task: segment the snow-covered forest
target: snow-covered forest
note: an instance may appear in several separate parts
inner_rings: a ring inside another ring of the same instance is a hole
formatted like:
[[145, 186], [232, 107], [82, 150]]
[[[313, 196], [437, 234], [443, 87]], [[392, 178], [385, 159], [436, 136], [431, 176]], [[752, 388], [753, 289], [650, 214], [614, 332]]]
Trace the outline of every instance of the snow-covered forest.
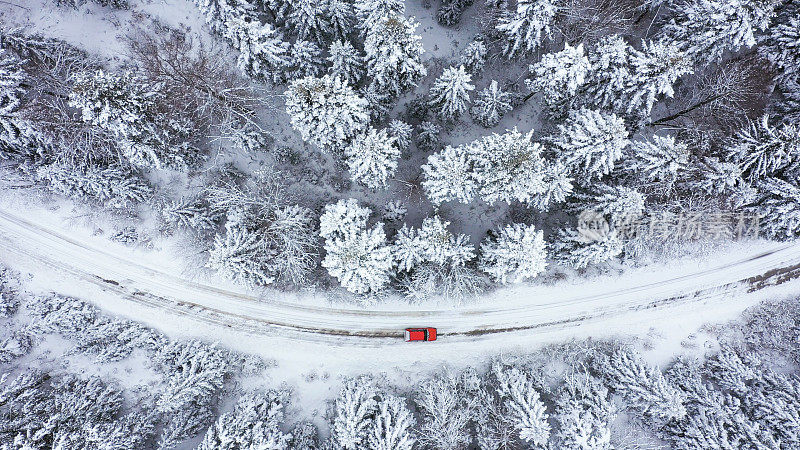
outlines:
[[[373, 302], [390, 293], [418, 302], [437, 297], [459, 301], [501, 285], [640, 264], [657, 255], [677, 253], [688, 242], [749, 238], [792, 239], [800, 233], [800, 132], [798, 128], [798, 5], [791, 1], [521, 0], [517, 1], [403, 0], [199, 0], [149, 14], [146, 1], [43, 1], [42, 5], [9, 3], [2, 26], [0, 159], [6, 187], [72, 199], [92, 214], [111, 216], [118, 225], [115, 237], [135, 245], [155, 239], [178, 240], [202, 257], [184, 261], [187, 266], [247, 287], [346, 289], [360, 301]], [[124, 22], [103, 53], [85, 50], [87, 39], [60, 39], [44, 18], [26, 22], [27, 13], [40, 6], [77, 22], [89, 14]], [[587, 234], [587, 221], [601, 227]]]
[[[55, 219], [158, 260], [191, 281], [269, 299], [296, 295], [292, 308], [319, 306], [433, 308], [488, 303], [503, 289], [576, 283], [690, 257], [714, 259], [717, 248], [795, 241], [800, 235], [800, 3], [796, 0], [4, 0], [0, 2], [0, 208], [50, 210]], [[205, 340], [170, 336], [169, 331], [109, 313], [90, 292], [84, 297], [26, 288], [26, 275], [0, 247], [0, 449], [296, 449], [300, 450], [525, 449], [800, 449], [800, 313], [796, 295], [750, 308], [734, 322], [708, 325], [665, 358], [653, 356], [649, 337], [626, 335], [569, 341], [495, 355], [481, 364], [430, 365], [405, 382], [389, 373], [306, 374], [327, 387], [325, 406], [308, 410], [303, 384], [279, 381], [280, 363]], [[778, 285], [798, 277], [798, 268], [778, 276]], [[748, 273], [753, 285], [774, 283]], [[298, 304], [305, 295], [320, 303]]]

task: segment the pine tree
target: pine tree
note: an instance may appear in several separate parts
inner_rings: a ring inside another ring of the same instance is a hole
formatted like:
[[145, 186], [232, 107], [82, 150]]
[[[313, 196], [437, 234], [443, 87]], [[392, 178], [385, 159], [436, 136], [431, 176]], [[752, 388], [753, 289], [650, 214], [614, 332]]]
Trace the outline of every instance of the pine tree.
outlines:
[[475, 196], [478, 188], [477, 182], [473, 178], [473, 162], [469, 150], [466, 146], [453, 147], [448, 145], [440, 152], [428, 156], [428, 163], [422, 166], [425, 179], [422, 184], [429, 199], [435, 206], [447, 201], [457, 200], [462, 203], [470, 203]]
[[276, 83], [285, 81], [285, 72], [290, 65], [289, 44], [270, 24], [260, 24], [256, 19], [237, 17], [229, 19], [226, 23], [226, 36], [239, 51], [237, 62], [239, 69], [249, 76], [258, 79], [271, 81]]
[[460, 62], [470, 73], [475, 74], [479, 73], [485, 65], [488, 51], [486, 45], [482, 39], [474, 39], [462, 52]]
[[371, 84], [379, 91], [383, 91], [393, 96], [397, 96], [409, 90], [416, 85], [417, 81], [426, 75], [426, 70], [421, 60], [421, 56], [424, 51], [420, 36], [415, 34], [418, 23], [412, 18], [407, 19], [397, 15], [393, 15], [380, 18], [374, 25], [368, 28], [366, 39], [364, 44], [368, 74], [371, 79]]
[[209, 252], [209, 256], [206, 267], [216, 271], [222, 276], [233, 281], [255, 286], [272, 284], [275, 279], [274, 275], [268, 268], [269, 262], [275, 255], [267, 252], [266, 237], [261, 230], [252, 230], [242, 221], [229, 219], [225, 227], [226, 231], [224, 235], [217, 235], [214, 240], [214, 246]]
[[360, 97], [340, 78], [329, 75], [320, 78], [308, 77], [291, 82], [286, 94], [286, 107], [294, 128], [299, 131], [303, 139], [315, 145], [324, 151], [339, 152], [357, 135], [365, 131], [369, 120], [366, 101]]
[[622, 253], [623, 247], [617, 233], [613, 230], [599, 236], [590, 238], [573, 229], [567, 229], [559, 232], [557, 240], [553, 245], [554, 253], [559, 260], [577, 269], [582, 269], [591, 265], [605, 263], [618, 256]]
[[18, 58], [4, 49], [0, 49], [0, 115], [4, 116], [8, 116], [15, 112], [19, 106], [21, 97], [24, 93], [22, 86], [25, 79], [25, 74], [22, 68], [22, 61]]
[[330, 73], [335, 76], [345, 81], [352, 86], [356, 85], [362, 78], [364, 71], [364, 63], [358, 51], [352, 45], [349, 41], [336, 40], [330, 45], [328, 60], [330, 64]]
[[546, 189], [544, 178], [546, 166], [542, 154], [542, 146], [532, 141], [533, 131], [523, 134], [515, 128], [502, 134], [492, 134], [472, 143], [468, 147], [468, 154], [472, 161], [472, 172], [471, 177], [478, 186], [478, 192], [482, 199], [491, 205], [498, 201], [510, 202], [516, 200], [528, 204]]
[[386, 129], [377, 130], [370, 128], [366, 133], [356, 137], [346, 149], [345, 154], [351, 175], [354, 180], [362, 183], [370, 189], [378, 189], [386, 187], [388, 179], [393, 175], [397, 168], [400, 151], [396, 144], [396, 139], [390, 136]]
[[600, 184], [595, 187], [597, 193], [592, 200], [593, 206], [603, 214], [611, 219], [611, 223], [615, 225], [629, 223], [642, 216], [645, 208], [645, 197], [634, 189], [623, 186], [612, 186]]
[[343, 450], [359, 450], [368, 444], [378, 406], [376, 399], [376, 391], [370, 380], [363, 376], [362, 377], [346, 380], [334, 404], [334, 416], [331, 426], [331, 438], [336, 447]]
[[[776, 18], [773, 25], [764, 33], [758, 36], [759, 44], [758, 49], [759, 53], [767, 57], [773, 65], [779, 72], [776, 78], [779, 84], [787, 81], [800, 79], [800, 17], [791, 17], [787, 14], [780, 13]], [[779, 21], [786, 16], [785, 22]]]
[[353, 30], [356, 17], [355, 9], [352, 0], [328, 0], [326, 11], [332, 34], [338, 39], [345, 39]]
[[440, 142], [439, 137], [441, 130], [439, 126], [432, 122], [427, 121], [423, 121], [419, 126], [417, 138], [417, 145], [421, 148], [427, 150], [433, 150], [439, 148]]
[[289, 442], [289, 447], [293, 450], [318, 450], [320, 447], [317, 428], [312, 422], [299, 422], [292, 428], [291, 435]]
[[415, 420], [412, 414], [406, 406], [404, 398], [388, 395], [383, 395], [378, 405], [374, 421], [368, 435], [368, 447], [372, 450], [412, 450], [415, 442], [413, 435], [413, 428]]
[[201, 198], [189, 197], [166, 203], [161, 210], [162, 217], [168, 229], [185, 228], [200, 233], [212, 230], [216, 227], [221, 217], [216, 211], [212, 211], [208, 204]]
[[547, 255], [542, 230], [537, 231], [533, 225], [512, 224], [504, 227], [494, 237], [490, 236], [481, 245], [481, 258], [478, 266], [500, 283], [512, 283], [535, 277], [546, 269], [545, 259]]
[[413, 129], [412, 126], [407, 123], [400, 120], [393, 120], [388, 127], [389, 134], [394, 139], [397, 146], [402, 152], [408, 149], [411, 143], [411, 137]]
[[584, 83], [590, 68], [589, 60], [586, 56], [582, 44], [572, 48], [567, 42], [561, 52], [545, 54], [537, 63], [531, 65], [529, 69], [534, 78], [524, 80], [526, 85], [532, 92], [541, 92], [544, 97], [545, 104], [552, 109], [556, 108], [575, 95], [578, 90]]
[[489, 86], [480, 92], [477, 97], [471, 110], [473, 118], [484, 127], [489, 128], [496, 126], [505, 114], [513, 109], [512, 102], [512, 95], [500, 89], [496, 80], [492, 80]]
[[767, 178], [757, 184], [759, 194], [758, 201], [748, 208], [760, 216], [759, 226], [767, 236], [779, 239], [792, 239], [800, 234], [800, 187], [797, 182], [797, 177], [790, 181], [774, 178]]
[[355, 3], [356, 13], [358, 21], [358, 25], [362, 31], [362, 34], [367, 35], [370, 31], [375, 29], [383, 18], [390, 17], [402, 17], [405, 13], [405, 7], [404, 0], [365, 0]]
[[327, 7], [327, 1], [319, 0], [296, 0], [292, 2], [293, 8], [287, 19], [289, 23], [294, 30], [300, 40], [306, 40], [321, 43], [324, 41], [325, 36], [331, 33], [332, 27], [329, 21]]
[[559, 425], [558, 432], [556, 436], [559, 447], [568, 450], [612, 450], [610, 428], [616, 417], [616, 407], [610, 398], [608, 390], [599, 380], [585, 373], [576, 373], [567, 376], [562, 391], [556, 401], [556, 409], [558, 413], [554, 416]]
[[684, 47], [687, 54], [701, 64], [708, 64], [719, 60], [727, 50], [733, 52], [755, 45], [755, 33], [760, 30], [765, 31], [780, 0], [739, 0], [735, 1], [715, 0], [688, 0], [675, 5], [673, 18], [664, 26], [663, 31], [667, 38]]
[[440, 116], [443, 120], [450, 121], [456, 120], [461, 114], [467, 110], [470, 101], [469, 92], [475, 89], [471, 82], [471, 75], [465, 71], [464, 66], [460, 66], [459, 68], [451, 67], [445, 70], [441, 76], [435, 80], [430, 92], [430, 104], [433, 108], [437, 109]]
[[541, 447], [546, 446], [550, 436], [551, 428], [548, 422], [548, 414], [531, 377], [514, 367], [504, 367], [496, 363], [491, 370], [497, 382], [497, 393], [502, 400], [506, 411], [521, 439], [531, 445]]
[[683, 75], [693, 72], [691, 61], [675, 44], [662, 41], [642, 41], [642, 51], [632, 49], [632, 53], [630, 57], [631, 69], [631, 76], [627, 81], [622, 101], [628, 104], [623, 111], [628, 113], [641, 109], [640, 114], [648, 117], [658, 96], [665, 96], [670, 98], [674, 95], [673, 84]]
[[444, 450], [455, 450], [468, 447], [473, 440], [468, 429], [468, 425], [475, 412], [476, 403], [474, 395], [480, 387], [480, 382], [475, 374], [466, 373], [459, 377], [449, 373], [436, 376], [424, 382], [417, 392], [415, 400], [420, 410], [422, 420], [418, 429], [419, 443], [428, 448], [434, 448]]
[[153, 190], [139, 174], [131, 170], [118, 165], [113, 165], [105, 168], [90, 166], [84, 169], [61, 164], [54, 163], [37, 167], [35, 174], [35, 179], [46, 184], [49, 189], [59, 194], [94, 202], [103, 206], [118, 209], [127, 209], [150, 199], [153, 194]]
[[311, 41], [301, 40], [297, 39], [291, 46], [290, 51], [290, 72], [289, 79], [296, 79], [306, 77], [317, 77], [321, 75], [325, 72], [325, 60], [322, 54], [322, 49], [315, 43]]
[[559, 133], [550, 139], [552, 144], [565, 164], [586, 183], [593, 179], [598, 179], [611, 172], [617, 160], [621, 158], [624, 150], [630, 142], [623, 120], [612, 114], [606, 114], [587, 109], [581, 109], [570, 113], [569, 119], [565, 125], [559, 125]]
[[551, 35], [550, 25], [557, 12], [558, 4], [551, 0], [518, 0], [516, 10], [501, 17], [496, 29], [505, 36], [506, 40], [504, 51], [509, 57], [525, 52], [530, 53], [536, 51], [542, 43], [543, 39]]
[[284, 418], [284, 410], [290, 397], [287, 392], [270, 390], [259, 394], [242, 396], [237, 402], [232, 412], [223, 414], [207, 431], [197, 450], [232, 450], [244, 448], [267, 448], [277, 450], [286, 450], [290, 448], [288, 442], [291, 435], [281, 432]]
[[779, 176], [786, 171], [791, 172], [800, 168], [800, 127], [787, 123], [777, 127], [770, 124], [769, 116], [764, 115], [758, 121], [752, 122], [745, 128], [739, 131], [727, 150], [729, 159], [739, 164], [745, 178], [754, 181], [771, 176]]
[[682, 420], [686, 415], [686, 409], [684, 403], [686, 399], [683, 393], [677, 389], [656, 369], [648, 366], [635, 355], [623, 350], [617, 350], [608, 357], [599, 361], [599, 369], [612, 389], [623, 397], [628, 407], [640, 414], [657, 426], [661, 425], [673, 419]]
[[529, 202], [530, 205], [537, 208], [542, 211], [547, 211], [552, 204], [561, 203], [565, 202], [568, 196], [572, 195], [573, 189], [573, 179], [569, 176], [569, 172], [565, 165], [558, 160], [547, 165], [544, 172], [543, 179], [545, 190], [533, 198]]
[[354, 200], [341, 200], [335, 204], [326, 206], [325, 212], [320, 219], [321, 234], [325, 239], [326, 254], [321, 265], [328, 270], [330, 275], [338, 279], [341, 285], [351, 292], [361, 294], [380, 291], [388, 283], [393, 265], [391, 255], [390, 247], [386, 245], [386, 237], [382, 224], [377, 224], [370, 229], [366, 229], [366, 219], [364, 208], [360, 208]]
[[174, 413], [183, 409], [189, 409], [209, 407], [222, 387], [230, 369], [230, 363], [227, 352], [199, 341], [174, 341], [160, 348], [154, 360], [157, 369], [168, 377], [167, 385], [163, 393], [159, 398], [157, 404], [159, 411], [167, 413]]
[[689, 151], [686, 143], [676, 141], [672, 136], [653, 136], [651, 140], [645, 141], [633, 141], [630, 150], [630, 155], [625, 161], [625, 167], [632, 173], [636, 173], [642, 179], [648, 182], [660, 182], [669, 190], [677, 180], [680, 175], [688, 170], [689, 164]]

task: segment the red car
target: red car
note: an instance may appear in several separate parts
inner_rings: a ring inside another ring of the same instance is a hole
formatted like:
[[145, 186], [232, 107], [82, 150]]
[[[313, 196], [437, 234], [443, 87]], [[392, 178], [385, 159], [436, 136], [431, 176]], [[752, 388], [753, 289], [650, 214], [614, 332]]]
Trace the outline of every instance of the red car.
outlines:
[[405, 341], [409, 342], [412, 341], [435, 341], [437, 337], [437, 332], [436, 328], [406, 328], [405, 331]]

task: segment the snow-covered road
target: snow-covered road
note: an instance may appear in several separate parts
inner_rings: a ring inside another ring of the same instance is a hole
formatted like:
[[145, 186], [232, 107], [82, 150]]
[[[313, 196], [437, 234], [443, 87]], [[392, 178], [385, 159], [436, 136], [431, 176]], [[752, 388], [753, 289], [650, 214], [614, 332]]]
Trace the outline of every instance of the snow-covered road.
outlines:
[[373, 347], [396, 342], [406, 326], [438, 326], [443, 343], [489, 338], [514, 332], [528, 332], [576, 326], [588, 321], [600, 321], [638, 311], [663, 308], [688, 303], [702, 303], [784, 282], [800, 276], [800, 245], [775, 243], [759, 252], [739, 255], [738, 259], [716, 264], [688, 273], [651, 274], [638, 280], [639, 284], [623, 279], [613, 283], [596, 283], [584, 289], [576, 289], [575, 285], [557, 286], [529, 286], [499, 291], [496, 301], [457, 308], [423, 310], [412, 308], [404, 310], [360, 309], [355, 307], [315, 306], [248, 295], [197, 283], [133, 261], [130, 257], [65, 234], [60, 230], [33, 222], [14, 212], [0, 210], [0, 251], [4, 258], [34, 260], [61, 273], [98, 286], [125, 299], [160, 311], [255, 334], [278, 335], [296, 340]]

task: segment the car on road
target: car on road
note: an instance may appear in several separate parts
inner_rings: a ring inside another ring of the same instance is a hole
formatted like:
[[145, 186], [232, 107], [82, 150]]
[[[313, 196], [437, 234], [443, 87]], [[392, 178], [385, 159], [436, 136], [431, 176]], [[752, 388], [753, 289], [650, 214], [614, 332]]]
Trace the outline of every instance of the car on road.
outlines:
[[425, 328], [409, 328], [405, 329], [405, 342], [418, 341], [435, 341], [437, 338], [437, 332], [436, 328], [427, 327]]

